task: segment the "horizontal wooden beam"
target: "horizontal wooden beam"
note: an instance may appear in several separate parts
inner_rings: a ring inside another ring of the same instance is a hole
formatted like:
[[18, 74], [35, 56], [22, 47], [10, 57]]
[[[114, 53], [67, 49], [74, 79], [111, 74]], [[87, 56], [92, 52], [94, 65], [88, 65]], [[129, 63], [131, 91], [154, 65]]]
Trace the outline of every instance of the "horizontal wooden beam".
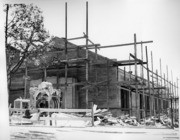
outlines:
[[66, 39], [69, 40], [67, 41], [71, 40], [84, 39], [85, 37], [83, 35], [82, 37], [78, 37]]
[[[87, 45], [88, 47], [88, 49], [93, 49], [95, 48], [93, 47], [100, 46], [100, 44], [91, 44]], [[86, 48], [86, 45], [76, 45], [81, 48]], [[98, 48], [99, 48], [100, 47], [98, 47]]]
[[[129, 46], [133, 45], [136, 43], [127, 43], [125, 44], [121, 44], [113, 45], [101, 46], [97, 47], [100, 49], [101, 48], [109, 48], [116, 47]], [[143, 41], [141, 42], [136, 42], [137, 45], [138, 44], [142, 44], [153, 43], [153, 41]], [[92, 48], [87, 48], [90, 49], [94, 49]]]
[[37, 109], [41, 112], [67, 112], [72, 113], [85, 112], [92, 112], [92, 109], [60, 109], [46, 108], [39, 108]]
[[75, 116], [70, 118], [66, 117], [60, 117], [56, 116], [58, 117], [55, 116], [54, 118], [50, 117], [39, 117], [41, 118], [38, 120], [42, 121], [49, 120], [55, 120], [56, 121], [61, 120], [59, 121], [66, 120], [71, 120], [76, 121], [77, 119], [77, 121], [81, 120], [88, 121], [93, 119], [89, 117], [77, 117]]
[[[152, 88], [150, 87], [150, 89], [154, 89], [157, 90], [162, 89], [166, 89], [166, 87], [156, 87]], [[145, 89], [141, 88], [138, 88], [138, 90], [148, 90], [149, 88], [143, 88]]]
[[[116, 66], [118, 65], [119, 66], [124, 66], [135, 65], [135, 61], [134, 63], [126, 63], [120, 64], [122, 63], [116, 64], [113, 65]], [[143, 62], [143, 63], [138, 62], [137, 65], [147, 64], [147, 62]]]

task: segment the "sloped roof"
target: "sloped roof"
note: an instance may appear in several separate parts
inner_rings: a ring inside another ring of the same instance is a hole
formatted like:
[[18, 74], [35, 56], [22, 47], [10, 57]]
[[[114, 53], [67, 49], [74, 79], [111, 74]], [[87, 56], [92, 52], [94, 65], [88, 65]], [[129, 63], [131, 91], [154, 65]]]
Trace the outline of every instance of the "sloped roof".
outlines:
[[[64, 38], [54, 37], [50, 42], [50, 47], [51, 51], [56, 50], [61, 50], [65, 48], [65, 39]], [[67, 48], [73, 48], [78, 47], [76, 45], [69, 42], [67, 44]]]

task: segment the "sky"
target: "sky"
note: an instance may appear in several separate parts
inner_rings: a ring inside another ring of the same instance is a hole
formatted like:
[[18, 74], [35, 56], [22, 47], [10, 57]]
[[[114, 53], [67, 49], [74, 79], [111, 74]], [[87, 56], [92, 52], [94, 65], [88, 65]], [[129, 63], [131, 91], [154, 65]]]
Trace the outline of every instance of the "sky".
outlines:
[[[162, 73], [166, 73], [166, 66], [168, 66], [170, 80], [176, 82], [178, 77], [180, 80], [180, 10], [180, 0], [88, 0], [89, 8], [89, 37], [94, 43], [98, 43], [102, 46], [107, 45], [130, 43], [134, 43], [134, 33], [137, 37], [137, 41], [148, 41], [153, 40], [153, 43], [143, 45], [144, 49], [143, 55], [145, 59], [145, 46], [148, 46], [148, 51], [149, 61], [151, 61], [151, 50], [153, 54], [153, 58], [154, 70], [158, 69], [160, 73], [160, 58], [162, 63]], [[42, 9], [45, 22], [45, 27], [51, 35], [60, 37], [64, 37], [65, 27], [65, 1], [68, 5], [68, 38], [75, 37], [81, 37], [86, 30], [86, 0], [26, 0], [4, 0], [4, 3], [33, 3]], [[129, 60], [129, 53], [134, 53], [134, 46], [125, 46], [125, 47], [101, 49], [97, 52], [102, 55], [112, 59], [123, 60]], [[137, 45], [137, 54], [138, 58], [141, 58], [141, 46]], [[85, 40], [79, 41], [73, 41], [73, 43], [78, 44], [84, 44]], [[171, 70], [173, 75], [173, 79], [171, 76]]]

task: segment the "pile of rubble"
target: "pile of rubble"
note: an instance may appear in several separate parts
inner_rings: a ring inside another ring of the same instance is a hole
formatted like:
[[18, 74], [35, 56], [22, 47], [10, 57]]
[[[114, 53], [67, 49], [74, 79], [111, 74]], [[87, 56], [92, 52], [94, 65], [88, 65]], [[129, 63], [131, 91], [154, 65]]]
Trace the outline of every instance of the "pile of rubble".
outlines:
[[[166, 127], [170, 128], [171, 126], [171, 119], [166, 115], [160, 115], [160, 117], [154, 117], [154, 116], [143, 119], [139, 122], [138, 122], [136, 117], [134, 116], [129, 116], [129, 114], [116, 117], [113, 117], [111, 112], [106, 109], [97, 109], [97, 108], [96, 104], [93, 109], [94, 109], [94, 120], [95, 120], [94, 124], [96, 125], [100, 125], [102, 126], [107, 125], [124, 126], [138, 126], [147, 127], [147, 126], [159, 128], [166, 128]], [[179, 127], [179, 125], [177, 121], [174, 126], [177, 127]], [[87, 116], [89, 116], [92, 114], [88, 113]]]
[[[125, 115], [117, 117], [113, 117], [112, 113], [107, 109], [97, 109], [97, 105], [94, 105], [93, 109], [94, 111], [94, 124], [97, 125], [102, 125], [100, 126], [109, 125], [124, 126], [131, 125], [136, 126], [140, 125], [139, 124], [136, 119], [137, 118], [133, 116], [129, 117], [129, 115]], [[86, 116], [91, 116], [91, 113], [87, 113]]]

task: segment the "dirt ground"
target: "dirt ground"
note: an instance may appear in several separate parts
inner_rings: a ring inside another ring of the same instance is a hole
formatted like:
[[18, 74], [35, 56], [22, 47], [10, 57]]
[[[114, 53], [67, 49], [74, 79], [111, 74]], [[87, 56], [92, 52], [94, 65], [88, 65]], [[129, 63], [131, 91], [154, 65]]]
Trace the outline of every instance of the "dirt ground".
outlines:
[[115, 127], [111, 126], [81, 127], [51, 127], [43, 126], [45, 127], [39, 126], [28, 126], [24, 125], [20, 126], [15, 125], [17, 126], [10, 126], [10, 128], [11, 140], [72, 140], [70, 139], [77, 140], [115, 140], [119, 139], [124, 140], [178, 140], [179, 138], [179, 129], [159, 129], [141, 128]]

